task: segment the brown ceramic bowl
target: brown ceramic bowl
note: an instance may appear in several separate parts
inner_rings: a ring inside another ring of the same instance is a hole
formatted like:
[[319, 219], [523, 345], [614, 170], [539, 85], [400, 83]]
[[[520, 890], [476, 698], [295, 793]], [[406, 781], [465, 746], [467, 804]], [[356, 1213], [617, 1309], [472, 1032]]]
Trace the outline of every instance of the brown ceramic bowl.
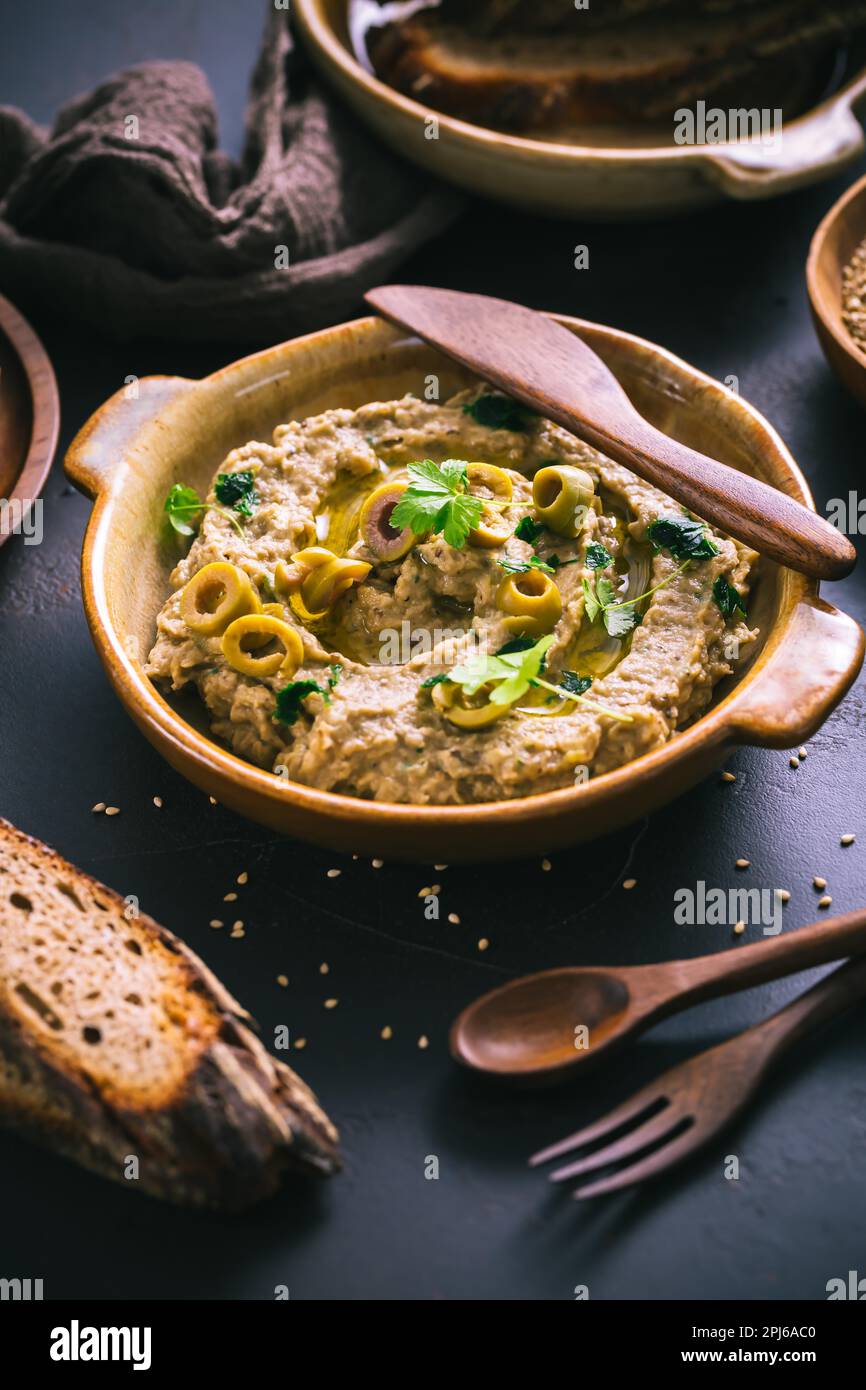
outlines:
[[[515, 800], [456, 807], [422, 807], [368, 802], [286, 782], [237, 758], [209, 736], [197, 698], [175, 707], [145, 677], [142, 666], [153, 640], [156, 614], [170, 591], [168, 575], [178, 551], [161, 526], [162, 503], [173, 482], [184, 481], [204, 491], [230, 448], [252, 438], [267, 439], [277, 422], [422, 389], [425, 376], [438, 373], [443, 397], [467, 383], [463, 369], [377, 319], [368, 318], [285, 343], [236, 362], [200, 381], [163, 377], [141, 379], [136, 397], [122, 388], [82, 428], [65, 457], [68, 476], [96, 501], [83, 549], [83, 591], [88, 623], [110, 681], [140, 729], [175, 768], [222, 803], [284, 833], [335, 849], [417, 861], [480, 861], [535, 854], [595, 837], [631, 822], [690, 788], [720, 764], [737, 744], [792, 747], [812, 735], [849, 688], [863, 660], [863, 634], [855, 623], [819, 598], [815, 582], [765, 563], [751, 611], [763, 637], [746, 670], [717, 690], [714, 704], [701, 720], [660, 749], [582, 786]], [[667, 432], [812, 504], [806, 482], [774, 430], [740, 398], [662, 349], [623, 332], [563, 317], [608, 362], [642, 413]]]
[[[855, 159], [863, 150], [864, 134], [854, 113], [866, 96], [866, 74], [853, 58], [839, 86], [824, 99], [784, 125], [782, 138], [770, 144], [745, 139], [713, 144], [677, 145], [672, 126], [647, 132], [632, 123], [581, 133], [581, 143], [510, 135], [443, 114], [380, 81], [357, 60], [349, 35], [348, 0], [294, 0], [293, 11], [302, 38], [318, 68], [358, 115], [384, 141], [433, 175], [488, 197], [550, 215], [615, 218], [671, 213], [727, 198], [748, 200], [768, 198], [828, 177]], [[429, 119], [438, 121], [438, 139], [428, 138]]]
[[850, 335], [842, 319], [842, 273], [853, 253], [866, 236], [866, 175], [850, 187], [824, 217], [813, 237], [806, 267], [807, 289], [815, 328], [827, 360], [839, 379], [857, 399], [866, 405], [866, 355]]
[[11, 504], [0, 515], [0, 545], [14, 533], [12, 528], [26, 529], [28, 516], [43, 486], [52, 463], [57, 443], [60, 415], [57, 384], [49, 358], [32, 328], [8, 300], [0, 295], [0, 498]]

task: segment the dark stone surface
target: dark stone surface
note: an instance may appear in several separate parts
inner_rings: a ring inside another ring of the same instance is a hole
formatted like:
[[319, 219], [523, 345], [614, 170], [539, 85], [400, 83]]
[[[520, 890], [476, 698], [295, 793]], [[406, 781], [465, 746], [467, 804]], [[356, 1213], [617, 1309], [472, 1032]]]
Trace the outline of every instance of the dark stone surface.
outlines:
[[[101, 673], [82, 615], [76, 569], [89, 504], [67, 488], [59, 457], [46, 493], [44, 545], [7, 544], [0, 555], [0, 812], [112, 885], [188, 940], [259, 1019], [266, 1039], [279, 1022], [309, 1042], [295, 1060], [343, 1132], [346, 1173], [321, 1188], [294, 1187], [250, 1215], [230, 1219], [175, 1211], [101, 1182], [10, 1136], [0, 1136], [0, 1274], [45, 1278], [45, 1296], [271, 1298], [275, 1284], [289, 1284], [292, 1298], [568, 1299], [585, 1282], [593, 1298], [822, 1298], [827, 1280], [865, 1266], [866, 1242], [862, 1168], [866, 1130], [866, 1013], [861, 1009], [794, 1053], [755, 1111], [703, 1155], [651, 1189], [580, 1207], [523, 1165], [528, 1152], [594, 1117], [665, 1066], [742, 1028], [792, 997], [803, 981], [785, 981], [674, 1019], [587, 1081], [547, 1094], [514, 1097], [458, 1075], [444, 1050], [448, 1022], [463, 1003], [512, 974], [566, 962], [646, 962], [734, 947], [729, 927], [676, 927], [672, 893], [683, 885], [743, 886], [734, 859], [751, 858], [750, 885], [788, 888], [787, 930], [817, 917], [812, 875], [824, 874], [840, 912], [864, 902], [864, 687], [862, 682], [811, 743], [808, 759], [794, 772], [785, 753], [745, 750], [732, 759], [737, 784], [709, 781], [647, 823], [555, 859], [547, 874], [536, 861], [500, 869], [451, 868], [441, 873], [442, 922], [426, 922], [418, 892], [432, 871], [347, 860], [280, 839], [216, 806], [174, 774], [133, 728]], [[472, 206], [459, 228], [405, 269], [405, 278], [501, 294], [611, 323], [658, 341], [717, 377], [738, 376], [740, 389], [780, 430], [811, 482], [819, 506], [862, 485], [863, 415], [828, 373], [809, 324], [802, 273], [811, 230], [857, 169], [842, 180], [766, 205], [724, 207], [668, 224], [619, 226], [543, 222], [495, 207]], [[15, 7], [15, 37], [0, 56], [0, 94], [45, 119], [51, 107], [123, 62], [170, 54], [203, 61], [237, 139], [242, 95], [260, 24], [256, 6], [152, 3], [131, 8], [100, 3]], [[56, 363], [63, 403], [63, 444], [128, 373], [204, 374], [238, 355], [230, 343], [194, 352], [167, 341], [117, 349], [44, 317], [36, 323]], [[242, 869], [251, 875], [236, 907], [248, 930], [242, 942], [207, 928], [210, 917], [234, 918], [222, 897]], [[824, 591], [862, 622], [866, 617], [866, 574]], [[590, 270], [572, 270], [574, 244], [589, 244]], [[122, 807], [113, 820], [89, 814], [97, 799]], [[722, 1178], [725, 1155], [740, 1156], [740, 1181]], [[424, 1180], [425, 1156], [439, 1156], [440, 1180]], [[838, 846], [847, 830], [860, 834], [854, 848]]]

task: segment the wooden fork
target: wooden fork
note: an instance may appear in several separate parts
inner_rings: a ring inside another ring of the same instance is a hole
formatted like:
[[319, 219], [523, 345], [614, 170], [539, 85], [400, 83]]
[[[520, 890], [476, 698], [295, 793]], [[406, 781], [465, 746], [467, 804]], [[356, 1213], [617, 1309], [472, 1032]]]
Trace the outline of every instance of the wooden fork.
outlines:
[[[589, 1154], [552, 1172], [550, 1180], [557, 1183], [625, 1162], [611, 1175], [577, 1188], [573, 1195], [582, 1199], [607, 1193], [654, 1178], [707, 1143], [746, 1107], [777, 1060], [798, 1040], [866, 996], [866, 957], [848, 962], [778, 1012], [733, 1038], [674, 1067], [598, 1121], [534, 1155], [528, 1162], [534, 1167], [599, 1141], [610, 1140]], [[610, 1137], [628, 1126], [626, 1132], [616, 1139]]]

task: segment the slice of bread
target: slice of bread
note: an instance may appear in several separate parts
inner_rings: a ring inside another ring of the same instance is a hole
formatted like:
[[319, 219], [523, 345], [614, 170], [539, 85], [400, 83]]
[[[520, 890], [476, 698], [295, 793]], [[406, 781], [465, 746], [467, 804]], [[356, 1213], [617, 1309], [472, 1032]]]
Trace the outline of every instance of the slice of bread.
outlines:
[[240, 1208], [275, 1192], [285, 1169], [329, 1175], [339, 1168], [336, 1131], [309, 1089], [288, 1066], [268, 1054], [249, 1027], [250, 1018], [192, 951], [149, 917], [135, 914], [125, 900], [0, 818], [0, 1120], [103, 1175], [180, 1204]]
[[434, 108], [480, 124], [519, 133], [621, 121], [654, 121], [671, 117], [676, 109], [702, 98], [710, 105], [722, 94], [735, 97], [734, 106], [783, 105], [790, 115], [775, 78], [779, 65], [790, 65], [793, 90], [801, 93], [801, 65], [866, 22], [864, 0], [837, 0], [817, 10], [806, 0], [769, 0], [732, 9], [677, 8], [601, 27], [581, 24], [582, 11], [560, 35], [510, 29], [488, 35], [446, 18], [449, 12], [424, 11], [367, 33], [367, 50], [376, 72], [392, 86]]

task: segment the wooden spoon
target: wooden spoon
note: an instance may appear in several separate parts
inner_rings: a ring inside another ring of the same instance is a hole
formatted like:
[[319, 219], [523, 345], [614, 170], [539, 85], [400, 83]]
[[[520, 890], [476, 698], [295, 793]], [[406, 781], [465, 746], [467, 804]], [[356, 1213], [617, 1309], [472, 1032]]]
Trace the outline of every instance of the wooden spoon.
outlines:
[[558, 423], [672, 497], [701, 518], [781, 564], [816, 578], [840, 579], [852, 572], [857, 553], [847, 537], [799, 502], [751, 476], [698, 453], [661, 432], [640, 415], [609, 368], [579, 337], [544, 314], [501, 299], [427, 287], [392, 285], [368, 291], [364, 299], [383, 316], [414, 333], [526, 405]]
[[[558, 1081], [574, 1068], [584, 1068], [664, 1018], [702, 1001], [758, 985], [836, 959], [866, 951], [866, 908], [734, 950], [696, 958], [637, 967], [568, 967], [527, 975], [489, 992], [467, 1007], [453, 1023], [449, 1039], [452, 1056], [467, 1067], [498, 1077], [541, 1083]], [[588, 1045], [582, 1045], [582, 1028], [588, 1029]]]

